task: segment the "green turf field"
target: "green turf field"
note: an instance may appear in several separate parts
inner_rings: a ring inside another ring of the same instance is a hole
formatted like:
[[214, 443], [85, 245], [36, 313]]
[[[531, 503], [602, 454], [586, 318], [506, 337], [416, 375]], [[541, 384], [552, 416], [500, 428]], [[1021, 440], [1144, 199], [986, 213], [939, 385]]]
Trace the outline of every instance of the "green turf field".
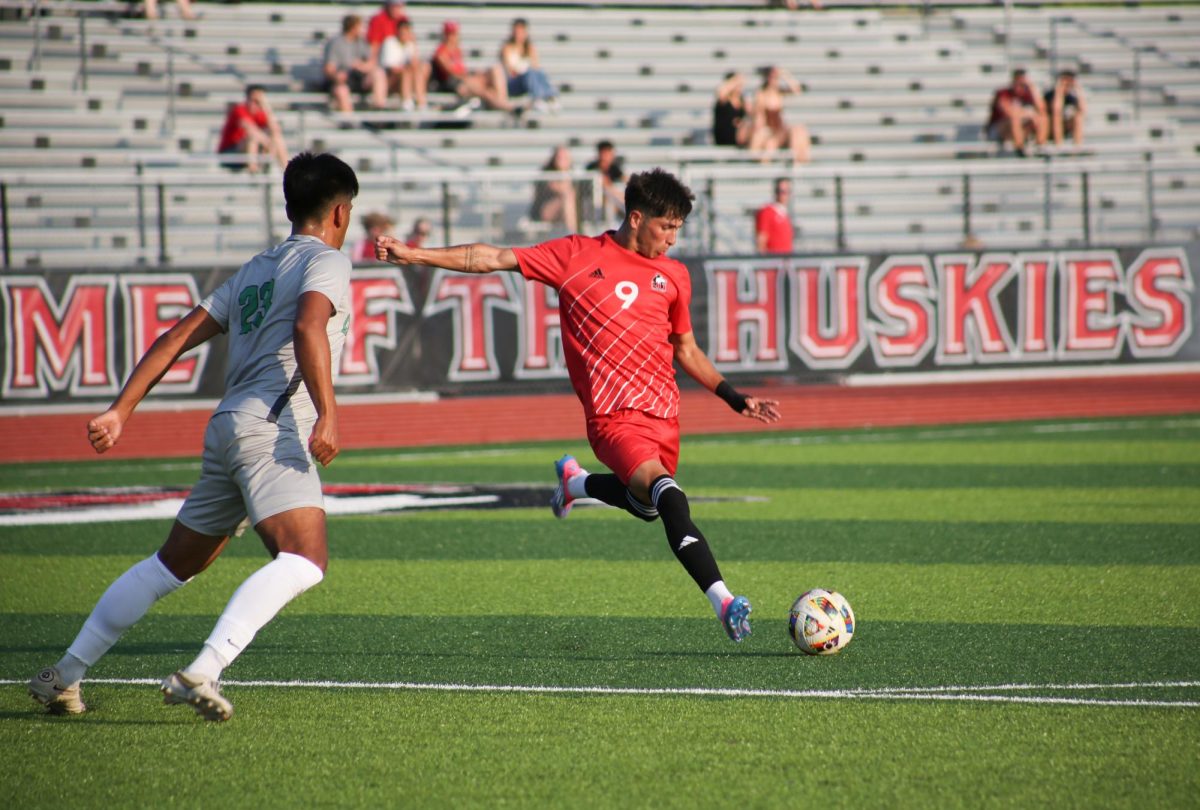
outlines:
[[[1200, 417], [685, 439], [680, 481], [733, 589], [752, 597], [755, 634], [741, 646], [727, 642], [704, 599], [671, 556], [661, 532], [613, 510], [580, 507], [563, 523], [543, 509], [446, 510], [331, 518], [331, 567], [324, 584], [292, 603], [225, 674], [236, 715], [226, 724], [205, 724], [187, 708], [162, 706], [156, 681], [191, 660], [234, 587], [267, 558], [253, 536], [238, 539], [208, 573], [159, 604], [90, 674], [86, 716], [49, 719], [25, 694], [23, 681], [59, 656], [108, 582], [162, 541], [168, 521], [0, 528], [0, 772], [11, 807], [514, 806], [577, 807], [1195, 807], [1200, 790]], [[325, 473], [326, 483], [468, 482], [550, 484], [551, 461], [565, 449], [594, 464], [581, 441], [573, 445], [344, 453]], [[7, 466], [0, 473], [0, 492], [192, 483], [199, 464], [186, 461]], [[785, 618], [793, 597], [815, 585], [841, 590], [856, 609], [859, 625], [853, 645], [836, 657], [807, 658], [790, 647]]]

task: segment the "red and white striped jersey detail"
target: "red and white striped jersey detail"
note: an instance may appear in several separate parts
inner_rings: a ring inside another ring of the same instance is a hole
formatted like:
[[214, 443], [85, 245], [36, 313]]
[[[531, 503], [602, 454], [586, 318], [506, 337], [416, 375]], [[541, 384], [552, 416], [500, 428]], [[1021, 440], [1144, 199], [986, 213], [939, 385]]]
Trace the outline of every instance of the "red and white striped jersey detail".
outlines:
[[686, 266], [665, 256], [652, 260], [618, 245], [611, 231], [598, 237], [568, 236], [531, 247], [514, 249], [521, 272], [527, 278], [551, 285], [558, 291], [562, 338], [569, 376], [588, 418], [634, 409], [666, 420], [678, 416], [679, 394], [674, 378], [672, 334], [685, 334], [691, 331], [689, 308], [692, 288]]

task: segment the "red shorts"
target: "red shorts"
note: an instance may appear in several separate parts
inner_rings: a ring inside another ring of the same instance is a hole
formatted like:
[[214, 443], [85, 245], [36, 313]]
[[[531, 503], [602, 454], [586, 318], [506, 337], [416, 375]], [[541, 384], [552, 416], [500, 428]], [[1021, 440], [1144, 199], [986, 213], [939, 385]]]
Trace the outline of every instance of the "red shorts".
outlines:
[[663, 419], [634, 410], [622, 410], [612, 414], [594, 417], [586, 423], [589, 442], [597, 458], [617, 475], [623, 483], [628, 484], [635, 470], [646, 461], [658, 460], [672, 476], [677, 469], [679, 454], [679, 427], [677, 419]]

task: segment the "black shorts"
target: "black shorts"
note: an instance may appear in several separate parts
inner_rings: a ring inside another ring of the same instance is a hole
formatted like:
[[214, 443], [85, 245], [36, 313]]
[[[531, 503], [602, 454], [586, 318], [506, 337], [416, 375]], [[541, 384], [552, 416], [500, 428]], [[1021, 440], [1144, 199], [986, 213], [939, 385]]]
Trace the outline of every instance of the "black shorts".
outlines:
[[431, 79], [431, 85], [430, 89], [435, 92], [442, 92], [459, 94], [464, 81], [460, 77], [454, 76], [448, 76], [443, 78], [439, 78], [435, 77]]
[[[366, 90], [365, 86], [366, 74], [361, 71], [352, 69], [347, 72], [347, 85], [351, 92], [358, 94], [364, 94]], [[331, 92], [335, 86], [335, 82], [331, 80], [327, 80], [326, 85], [326, 90]]]

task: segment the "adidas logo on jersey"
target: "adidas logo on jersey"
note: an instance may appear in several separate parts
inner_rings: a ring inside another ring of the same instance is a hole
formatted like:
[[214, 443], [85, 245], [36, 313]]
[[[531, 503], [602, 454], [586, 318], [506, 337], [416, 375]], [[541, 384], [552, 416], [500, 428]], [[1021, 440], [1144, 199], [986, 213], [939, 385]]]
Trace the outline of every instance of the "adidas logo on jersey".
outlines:
[[656, 274], [651, 281], [651, 287], [654, 291], [665, 292], [667, 288], [667, 280], [662, 274]]
[[600, 279], [605, 278], [602, 269], [598, 267], [593, 272], [589, 274], [589, 278]]

